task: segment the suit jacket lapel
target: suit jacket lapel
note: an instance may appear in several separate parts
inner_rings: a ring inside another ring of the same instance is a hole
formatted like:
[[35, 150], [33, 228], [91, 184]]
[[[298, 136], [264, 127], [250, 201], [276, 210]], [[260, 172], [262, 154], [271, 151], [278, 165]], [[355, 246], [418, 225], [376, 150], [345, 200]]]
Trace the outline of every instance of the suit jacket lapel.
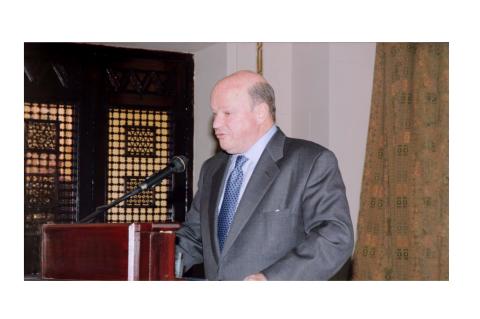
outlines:
[[223, 255], [227, 252], [234, 242], [243, 228], [250, 218], [263, 197], [278, 174], [279, 170], [276, 161], [283, 157], [283, 148], [285, 139], [285, 135], [280, 130], [274, 135], [262, 154], [257, 164], [245, 190], [239, 204], [227, 238], [223, 250]]
[[218, 202], [220, 197], [220, 193], [223, 188], [222, 187], [225, 181], [224, 177], [228, 162], [229, 157], [225, 153], [225, 156], [220, 160], [222, 161], [212, 176], [212, 181], [210, 195], [208, 211], [209, 217], [209, 222], [211, 246], [213, 250], [218, 264], [218, 259], [220, 252], [217, 237], [217, 212]]

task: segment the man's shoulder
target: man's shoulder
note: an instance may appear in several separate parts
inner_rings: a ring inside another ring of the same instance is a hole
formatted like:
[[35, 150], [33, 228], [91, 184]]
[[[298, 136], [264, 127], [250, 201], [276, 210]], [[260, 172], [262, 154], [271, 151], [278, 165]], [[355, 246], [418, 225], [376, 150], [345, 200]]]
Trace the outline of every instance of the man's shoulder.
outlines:
[[285, 153], [301, 153], [306, 155], [308, 154], [315, 155], [319, 155], [325, 153], [334, 153], [326, 147], [312, 141], [297, 138], [285, 137]]
[[300, 164], [305, 167], [309, 167], [313, 165], [319, 165], [325, 167], [333, 167], [339, 164], [335, 154], [331, 150], [324, 146], [314, 142], [302, 139], [294, 138], [287, 138], [285, 139], [284, 154], [284, 158], [290, 163], [298, 163], [294, 165]]

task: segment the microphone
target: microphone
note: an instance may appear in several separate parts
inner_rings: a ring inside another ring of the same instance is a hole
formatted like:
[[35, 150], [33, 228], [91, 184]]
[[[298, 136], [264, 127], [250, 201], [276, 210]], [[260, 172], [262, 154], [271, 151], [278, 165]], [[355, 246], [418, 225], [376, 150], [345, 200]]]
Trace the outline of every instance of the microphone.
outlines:
[[106, 205], [102, 205], [96, 208], [94, 212], [79, 221], [82, 222], [87, 222], [92, 221], [99, 215], [103, 214], [105, 220], [105, 212], [110, 208], [117, 205], [122, 202], [135, 195], [139, 193], [157, 185], [165, 178], [170, 175], [174, 173], [180, 173], [185, 171], [188, 163], [188, 158], [182, 155], [178, 156], [174, 156], [170, 164], [166, 167], [160, 171], [148, 177], [145, 181], [141, 183], [134, 189], [111, 203]]
[[188, 160], [185, 156], [182, 155], [178, 156], [174, 156], [170, 164], [165, 168], [154, 174], [150, 176], [143, 182], [137, 186], [143, 191], [148, 189], [159, 184], [164, 178], [174, 173], [179, 173], [184, 172], [187, 166]]

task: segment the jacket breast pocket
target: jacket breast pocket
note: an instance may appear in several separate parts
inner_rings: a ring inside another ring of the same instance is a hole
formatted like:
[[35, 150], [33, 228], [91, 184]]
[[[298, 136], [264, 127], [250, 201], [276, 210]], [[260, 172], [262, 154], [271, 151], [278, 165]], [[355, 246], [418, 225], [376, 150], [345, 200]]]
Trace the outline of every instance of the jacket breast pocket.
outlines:
[[297, 242], [296, 239], [299, 231], [301, 232], [303, 228], [300, 224], [299, 218], [295, 210], [288, 208], [269, 209], [263, 210], [257, 226], [260, 231], [262, 238], [262, 246], [265, 251], [279, 257], [286, 253], [286, 251], [294, 247]]
[[294, 214], [291, 208], [278, 208], [274, 209], [266, 209], [262, 211], [262, 215], [263, 214], [266, 216], [272, 216], [272, 217], [276, 216], [280, 217], [281, 216], [290, 216]]

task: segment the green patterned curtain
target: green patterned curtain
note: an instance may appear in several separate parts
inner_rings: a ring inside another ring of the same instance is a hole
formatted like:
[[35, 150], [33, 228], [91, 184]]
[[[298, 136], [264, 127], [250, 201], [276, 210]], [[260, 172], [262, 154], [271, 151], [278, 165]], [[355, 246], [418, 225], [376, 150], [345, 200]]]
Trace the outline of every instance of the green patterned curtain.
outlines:
[[353, 280], [449, 280], [449, 247], [448, 202], [449, 196], [448, 163], [448, 148], [449, 116], [448, 112], [449, 50], [448, 43], [378, 43], [377, 47], [371, 110], [358, 225], [358, 238], [353, 261]]

